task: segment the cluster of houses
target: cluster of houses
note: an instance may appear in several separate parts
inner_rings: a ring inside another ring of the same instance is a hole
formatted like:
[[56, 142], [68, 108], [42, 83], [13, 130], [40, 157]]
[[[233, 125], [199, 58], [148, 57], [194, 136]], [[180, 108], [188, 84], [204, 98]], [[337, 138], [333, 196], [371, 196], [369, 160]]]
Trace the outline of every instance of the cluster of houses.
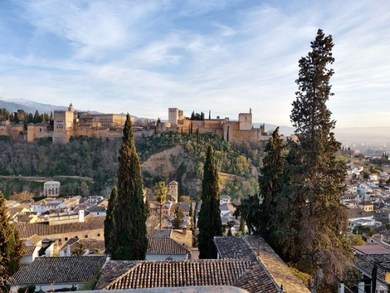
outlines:
[[[156, 201], [154, 197], [144, 194], [149, 204], [150, 216], [148, 220], [148, 247], [145, 261], [113, 261], [105, 254], [104, 239], [104, 221], [108, 204], [107, 199], [100, 196], [62, 198], [55, 195], [36, 202], [26, 202], [7, 201], [9, 215], [26, 247], [19, 271], [12, 278], [12, 290], [34, 284], [37, 291], [74, 290], [113, 290], [168, 287], [172, 290], [152, 289], [156, 292], [174, 292], [174, 287], [196, 288], [195, 292], [209, 291], [218, 292], [309, 292], [307, 285], [293, 275], [288, 267], [265, 241], [260, 236], [226, 237], [216, 237], [214, 241], [218, 251], [218, 260], [199, 260], [197, 251], [192, 242], [192, 219], [199, 212], [200, 206], [188, 200], [180, 202], [178, 192], [178, 183], [173, 181], [168, 184], [169, 194], [163, 202]], [[390, 234], [387, 230], [390, 221], [390, 209], [389, 174], [384, 172], [362, 177], [363, 168], [351, 162], [348, 166], [347, 191], [340, 201], [349, 208], [349, 227], [351, 231], [361, 226], [371, 227], [378, 233], [368, 236], [364, 245], [354, 246], [354, 251], [356, 258], [355, 266], [360, 272], [361, 277], [353, 287], [360, 292], [370, 292], [374, 278], [376, 281], [376, 292], [387, 292], [390, 282]], [[221, 196], [220, 205], [222, 224], [232, 230], [238, 229], [239, 221], [234, 217], [235, 205], [228, 196]], [[183, 217], [179, 229], [173, 229], [173, 221], [177, 207], [181, 209]], [[51, 181], [47, 186], [51, 189], [51, 194], [56, 191], [57, 185]], [[338, 292], [349, 292], [345, 284], [340, 283]], [[160, 228], [160, 211], [162, 224]]]
[[[92, 288], [90, 284], [96, 284], [96, 290], [107, 290], [170, 287], [173, 291], [172, 287], [198, 288], [194, 292], [208, 291], [219, 292], [309, 292], [303, 283], [292, 274], [286, 265], [261, 237], [219, 237], [215, 239], [219, 254], [219, 260], [199, 260], [197, 249], [193, 247], [190, 215], [191, 205], [196, 214], [195, 204], [190, 201], [179, 202], [177, 181], [169, 182], [169, 194], [162, 204], [164, 225], [161, 230], [158, 222], [148, 228], [148, 247], [145, 261], [113, 261], [105, 254], [104, 239], [104, 222], [107, 206], [107, 199], [99, 196], [62, 198], [58, 197], [45, 198], [36, 202], [18, 202], [10, 200], [6, 203], [12, 221], [26, 247], [25, 254], [20, 261], [20, 269], [11, 279], [13, 291], [35, 284], [35, 291], [87, 290]], [[222, 196], [220, 201], [222, 222], [226, 223], [234, 220], [234, 207], [228, 196]], [[180, 229], [172, 229], [171, 220], [176, 207], [181, 207], [184, 217]], [[149, 200], [151, 217], [159, 217], [159, 201]]]
[[353, 163], [348, 164], [347, 189], [344, 195], [341, 199], [342, 203], [349, 208], [348, 213], [349, 228], [353, 230], [361, 226], [365, 226], [375, 228], [380, 232], [386, 229], [388, 223], [389, 225], [390, 213], [390, 189], [389, 180], [390, 176], [387, 172], [375, 173], [363, 176], [363, 167]]

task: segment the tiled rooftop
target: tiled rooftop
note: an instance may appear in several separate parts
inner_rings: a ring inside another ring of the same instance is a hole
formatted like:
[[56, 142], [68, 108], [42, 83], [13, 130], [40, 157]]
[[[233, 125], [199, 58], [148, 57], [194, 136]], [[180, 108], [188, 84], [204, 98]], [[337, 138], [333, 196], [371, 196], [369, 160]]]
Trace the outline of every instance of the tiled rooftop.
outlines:
[[376, 254], [378, 255], [373, 254], [367, 255], [362, 254], [358, 254], [354, 256], [356, 257], [355, 263], [357, 268], [365, 274], [370, 277], [371, 277], [373, 266], [374, 268], [374, 262], [379, 263], [377, 272], [377, 279], [381, 281], [382, 283], [390, 285], [390, 283], [385, 282], [385, 267], [389, 272], [390, 270], [390, 254]]
[[226, 285], [239, 287], [247, 290], [250, 292], [278, 292], [278, 288], [270, 278], [264, 275], [264, 272], [258, 262], [247, 259], [209, 260], [160, 261], [117, 262], [113, 261], [109, 262], [104, 268], [100, 279], [97, 285], [97, 289], [106, 289], [110, 290], [144, 288], [171, 287], [201, 286], [211, 286]]
[[43, 238], [35, 234], [26, 239], [27, 240], [31, 243], [35, 245], [41, 241], [42, 239]]
[[36, 248], [36, 246], [28, 246], [25, 248], [24, 255], [25, 256], [32, 256], [34, 251]]
[[390, 254], [390, 249], [384, 247], [380, 245], [374, 244], [368, 244], [370, 245], [354, 246], [353, 247], [357, 253], [362, 254]]
[[171, 235], [172, 230], [170, 229], [166, 229], [162, 230], [153, 230], [152, 235], [151, 233], [150, 237], [163, 238], [169, 238]]
[[283, 284], [284, 292], [288, 293], [293, 292], [310, 292], [299, 279], [293, 275], [289, 268], [285, 263], [265, 241], [259, 236], [246, 236], [244, 237], [215, 237], [215, 242], [217, 246], [217, 249], [221, 257], [225, 259], [255, 259], [258, 257], [261, 263], [260, 269], [262, 266], [265, 270], [279, 286]]
[[19, 223], [15, 224], [15, 227], [18, 231], [21, 239], [25, 239], [30, 237], [35, 234], [41, 236], [48, 235], [52, 235], [73, 232], [88, 230], [103, 229], [104, 225], [104, 217], [86, 217], [85, 222], [80, 222], [63, 224], [53, 225], [49, 225], [46, 223], [36, 223], [32, 224], [24, 223]]
[[238, 237], [215, 237], [214, 242], [216, 243], [217, 249], [219, 254], [222, 259], [249, 259], [256, 260], [256, 255], [253, 250], [246, 242], [244, 238]]
[[163, 238], [149, 237], [148, 239], [148, 243], [147, 254], [161, 254], [165, 255], [166, 254], [170, 255], [177, 254], [190, 254], [190, 251], [184, 246], [178, 243], [172, 239], [170, 238]]
[[245, 239], [249, 245], [250, 245], [273, 278], [278, 285], [283, 285], [284, 292], [288, 293], [297, 292], [310, 292], [300, 279], [295, 276], [287, 265], [279, 256], [268, 244], [264, 239], [259, 236], [244, 236]]
[[69, 245], [72, 253], [77, 249], [79, 249], [81, 244], [84, 245], [85, 250], [89, 250], [89, 254], [96, 254], [95, 251], [103, 251], [104, 253], [105, 249], [104, 240], [88, 239], [87, 239], [70, 238], [61, 248], [60, 250], [66, 250], [68, 245]]
[[88, 281], [98, 274], [105, 261], [106, 257], [104, 256], [73, 256], [69, 257], [40, 257], [35, 259], [31, 264], [20, 268], [13, 277], [14, 281], [16, 285], [36, 284], [69, 283], [79, 283]]

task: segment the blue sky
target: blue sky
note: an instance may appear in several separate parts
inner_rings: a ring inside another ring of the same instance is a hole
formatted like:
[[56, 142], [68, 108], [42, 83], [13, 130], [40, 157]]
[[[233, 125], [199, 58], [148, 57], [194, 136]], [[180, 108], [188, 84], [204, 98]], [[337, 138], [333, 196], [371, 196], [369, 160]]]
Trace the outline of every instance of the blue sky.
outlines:
[[190, 0], [128, 1], [36, 0], [32, 1], [0, 0], [0, 97], [10, 100], [28, 99], [43, 103], [66, 105], [72, 102], [76, 109], [89, 109], [110, 113], [128, 112], [136, 116], [167, 119], [167, 107], [179, 107], [189, 116], [192, 111], [208, 113], [211, 109], [212, 115], [237, 119], [239, 112], [247, 112], [251, 107], [255, 121], [290, 126], [291, 104], [295, 98], [299, 58], [306, 55], [319, 27], [334, 39], [335, 74], [331, 80], [334, 95], [328, 104], [338, 127], [369, 126], [390, 126], [390, 0], [302, 1], [298, 0], [262, 1], [218, 0], [196, 1]]

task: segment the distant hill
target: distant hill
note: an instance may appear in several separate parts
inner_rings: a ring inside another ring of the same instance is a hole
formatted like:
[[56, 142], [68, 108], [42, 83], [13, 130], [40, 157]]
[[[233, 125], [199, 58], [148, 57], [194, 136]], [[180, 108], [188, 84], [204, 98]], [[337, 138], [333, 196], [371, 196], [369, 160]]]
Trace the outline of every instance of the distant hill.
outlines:
[[[342, 128], [338, 128], [336, 127], [334, 131], [337, 139], [344, 145], [362, 145], [377, 146], [386, 147], [390, 149], [390, 127], [364, 127]], [[294, 128], [287, 126], [279, 126], [280, 133], [286, 136], [291, 136], [294, 132]], [[267, 133], [271, 132], [278, 126], [273, 124], [265, 123], [265, 129]], [[254, 127], [258, 127], [263, 123], [254, 123]]]
[[355, 144], [377, 146], [386, 146], [390, 148], [390, 127], [357, 127], [353, 128], [336, 128], [335, 131], [336, 137], [344, 144], [350, 144], [348, 145]]
[[36, 109], [40, 113], [49, 113], [54, 111], [55, 110], [65, 110], [68, 108], [65, 106], [61, 106], [39, 103], [25, 99], [12, 99], [12, 100], [1, 97], [0, 98], [0, 108], [5, 108], [9, 111], [11, 112], [15, 112], [18, 110], [23, 110], [26, 112], [31, 113], [35, 113]]

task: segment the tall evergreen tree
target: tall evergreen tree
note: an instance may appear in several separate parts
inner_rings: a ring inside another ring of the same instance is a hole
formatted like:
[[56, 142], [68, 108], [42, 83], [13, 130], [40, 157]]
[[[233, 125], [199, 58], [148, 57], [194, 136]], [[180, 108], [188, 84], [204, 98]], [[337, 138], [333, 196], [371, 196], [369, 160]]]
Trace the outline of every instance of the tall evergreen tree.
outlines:
[[331, 119], [331, 113], [327, 108], [326, 103], [332, 94], [329, 81], [334, 71], [327, 66], [335, 61], [332, 55], [333, 42], [331, 36], [325, 36], [322, 30], [318, 30], [316, 38], [311, 44], [311, 50], [306, 57], [302, 57], [299, 62], [299, 75], [296, 81], [299, 89], [296, 93], [296, 99], [293, 103], [291, 118], [299, 143], [291, 143], [290, 153], [287, 159], [288, 166], [284, 175], [286, 182], [280, 196], [279, 207], [284, 213], [280, 223], [280, 230], [287, 233], [279, 233], [279, 241], [292, 261], [297, 264], [299, 268], [315, 276], [314, 280], [319, 291], [326, 292], [344, 272], [351, 257], [351, 251], [344, 236], [347, 228], [346, 208], [340, 203], [340, 197], [345, 189], [343, 185], [346, 173], [345, 163], [336, 159], [336, 153], [340, 148], [341, 144], [336, 140], [332, 131], [335, 126], [335, 121]]
[[172, 225], [173, 229], [180, 229], [184, 219], [184, 215], [182, 210], [180, 206], [178, 204], [174, 212], [174, 218], [172, 222]]
[[258, 194], [253, 195], [249, 195], [241, 199], [241, 204], [236, 207], [236, 211], [234, 213], [235, 218], [240, 217], [240, 230], [245, 233], [245, 225], [247, 226], [248, 234], [254, 234], [260, 232], [261, 222], [261, 213], [260, 198]]
[[113, 259], [132, 260], [141, 260], [145, 258], [147, 248], [146, 223], [146, 210], [143, 198], [143, 184], [139, 160], [136, 151], [133, 130], [130, 115], [127, 114], [126, 122], [124, 126], [122, 144], [119, 151], [119, 162], [117, 192], [117, 199], [112, 214], [113, 223], [112, 238], [109, 242], [109, 249]]
[[276, 212], [276, 197], [280, 191], [281, 181], [281, 177], [283, 172], [285, 144], [279, 134], [279, 126], [274, 131], [265, 148], [265, 156], [263, 160], [263, 166], [260, 171], [259, 181], [260, 195], [263, 199], [261, 206], [261, 230], [263, 235], [269, 240], [269, 232], [278, 224], [272, 221], [273, 216]]
[[110, 253], [110, 243], [113, 239], [113, 235], [112, 235], [114, 223], [113, 222], [113, 212], [116, 204], [117, 198], [117, 187], [113, 188], [109, 199], [108, 204], [105, 221], [104, 222], [104, 231], [105, 247], [106, 253]]
[[218, 182], [218, 172], [216, 162], [214, 156], [214, 149], [209, 145], [207, 152], [204, 168], [204, 172], [202, 184], [202, 193], [201, 198], [202, 202], [198, 220], [199, 234], [198, 238], [199, 244], [199, 250], [200, 254], [198, 258], [205, 259], [217, 258], [217, 251], [213, 241], [214, 236], [222, 236], [222, 227], [219, 204], [220, 204], [220, 198]]
[[5, 199], [2, 193], [0, 191], [0, 269], [11, 275], [17, 271], [19, 259], [20, 259], [24, 252], [24, 248], [23, 243], [19, 239], [18, 233], [10, 222], [7, 208], [5, 205]]

